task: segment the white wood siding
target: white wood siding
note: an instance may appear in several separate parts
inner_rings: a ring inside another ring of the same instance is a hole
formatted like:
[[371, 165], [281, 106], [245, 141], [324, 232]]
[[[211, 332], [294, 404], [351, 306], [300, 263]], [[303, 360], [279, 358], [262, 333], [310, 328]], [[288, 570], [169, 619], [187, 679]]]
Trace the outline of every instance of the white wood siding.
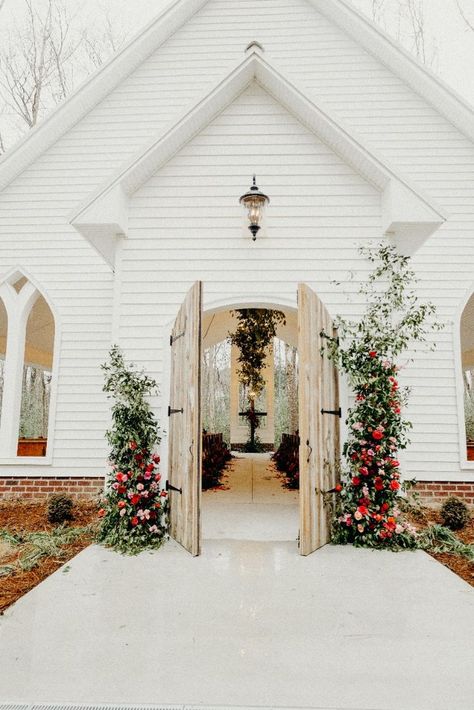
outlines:
[[[317, 100], [321, 101], [439, 202], [452, 215], [445, 227], [424, 246], [415, 259], [422, 295], [436, 301], [442, 320], [453, 321], [474, 279], [474, 146], [412, 90], [303, 0], [209, 0], [206, 6], [101, 103], [18, 178], [0, 196], [0, 264], [2, 273], [15, 265], [25, 268], [39, 281], [60, 312], [63, 330], [54, 463], [47, 473], [101, 473], [106, 449], [102, 439], [109, 407], [101, 391], [102, 377], [98, 369], [110, 342], [113, 294], [112, 275], [96, 252], [66, 224], [71, 210], [153, 135], [157, 135], [240, 58], [251, 39], [262, 42], [267, 56]], [[267, 97], [254, 89], [241, 98], [142, 189], [134, 202], [133, 239], [125, 246], [120, 335], [129, 352], [159, 373], [161, 366], [161, 325], [173, 317], [187, 285], [202, 277], [209, 299], [231, 290], [239, 293], [250, 283], [289, 298], [298, 279], [310, 282], [331, 310], [356, 314], [359, 310], [329, 283], [358, 265], [355, 243], [379, 235], [375, 193]], [[409, 471], [421, 479], [466, 477], [460, 466], [458, 405], [455, 386], [453, 325], [447, 324], [434, 354], [419, 356], [405, 377], [414, 386], [410, 411], [415, 427], [408, 459]], [[268, 214], [268, 238], [252, 245], [242, 236], [240, 207], [235, 203], [255, 169], [273, 201]], [[151, 241], [155, 247], [153, 273], [147, 269]]]

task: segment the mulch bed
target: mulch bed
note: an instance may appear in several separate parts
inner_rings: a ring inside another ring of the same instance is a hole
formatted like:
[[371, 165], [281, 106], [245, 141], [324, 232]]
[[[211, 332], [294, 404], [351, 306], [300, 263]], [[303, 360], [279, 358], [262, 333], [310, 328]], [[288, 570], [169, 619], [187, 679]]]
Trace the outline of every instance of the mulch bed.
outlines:
[[[463, 579], [472, 586], [474, 586], [474, 562], [458, 555], [449, 553], [434, 553], [429, 554], [452, 571]], [[432, 509], [423, 507], [419, 514], [410, 514], [406, 515], [412, 524], [421, 529], [434, 524], [443, 524], [439, 511]], [[455, 532], [458, 538], [463, 542], [467, 544], [474, 544], [474, 515], [464, 528]]]
[[[19, 570], [5, 577], [0, 577], [0, 614], [18, 599], [36, 586], [92, 542], [92, 535], [85, 535], [77, 541], [63, 548], [63, 553], [60, 559], [48, 557], [42, 560], [38, 566], [28, 572]], [[16, 502], [0, 504], [0, 529], [5, 529], [11, 532], [30, 532], [51, 531], [55, 526], [47, 521], [47, 503], [25, 503]], [[73, 509], [74, 519], [70, 521], [70, 527], [85, 527], [92, 523], [97, 521], [97, 504], [89, 502], [76, 502]], [[19, 554], [19, 548], [13, 547], [10, 554], [1, 555], [0, 565], [14, 563]]]

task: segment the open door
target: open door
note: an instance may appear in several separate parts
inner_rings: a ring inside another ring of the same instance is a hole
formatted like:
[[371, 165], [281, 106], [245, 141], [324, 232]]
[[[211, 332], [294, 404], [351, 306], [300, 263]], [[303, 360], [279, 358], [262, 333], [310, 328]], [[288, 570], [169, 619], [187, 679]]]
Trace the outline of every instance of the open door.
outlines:
[[202, 310], [202, 282], [196, 282], [188, 293], [178, 313], [170, 339], [171, 351], [171, 376], [169, 418], [169, 458], [167, 487], [169, 491], [170, 513], [170, 535], [195, 557], [200, 554], [201, 463], [201, 332]]
[[326, 493], [334, 488], [338, 480], [337, 465], [339, 458], [339, 433], [340, 413], [337, 370], [330, 360], [320, 352], [324, 341], [324, 334], [333, 335], [334, 329], [331, 317], [314, 291], [305, 284], [298, 284], [298, 336], [299, 372], [300, 487], [300, 553], [307, 556], [330, 541], [331, 511]]

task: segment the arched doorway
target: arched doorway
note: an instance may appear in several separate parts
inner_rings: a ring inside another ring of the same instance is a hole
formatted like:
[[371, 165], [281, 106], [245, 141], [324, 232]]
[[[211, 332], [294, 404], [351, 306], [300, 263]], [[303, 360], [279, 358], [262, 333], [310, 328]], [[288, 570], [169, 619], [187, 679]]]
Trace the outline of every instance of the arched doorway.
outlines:
[[[203, 539], [232, 539], [262, 541], [297, 541], [299, 528], [298, 492], [299, 482], [298, 412], [297, 399], [297, 357], [298, 323], [296, 308], [276, 307], [252, 303], [246, 306], [243, 313], [262, 314], [277, 310], [285, 318], [277, 324], [276, 335], [268, 345], [262, 374], [265, 384], [258, 397], [252, 398], [249, 388], [242, 384], [239, 377], [240, 350], [230, 339], [238, 324], [238, 308], [203, 311], [202, 408], [203, 440], [202, 465], [203, 498], [202, 503]], [[278, 450], [278, 469], [272, 455]]]
[[[334, 366], [322, 353], [324, 338], [334, 334], [333, 323], [328, 311], [311, 288], [305, 284], [299, 284], [297, 307], [299, 366], [299, 428], [301, 440], [299, 455], [300, 474], [299, 535], [299, 550], [302, 555], [309, 554], [328, 542], [331, 514], [328, 501], [337, 479], [337, 462], [339, 454], [339, 421], [340, 417], [338, 377]], [[168, 453], [168, 489], [170, 493], [170, 535], [195, 556], [201, 553], [201, 510], [202, 506], [201, 471], [202, 428], [201, 415], [201, 382], [203, 306], [202, 282], [196, 282], [186, 296], [174, 324], [170, 338], [171, 354]], [[261, 307], [285, 308], [278, 303], [246, 301], [214, 305], [216, 311], [232, 308]]]

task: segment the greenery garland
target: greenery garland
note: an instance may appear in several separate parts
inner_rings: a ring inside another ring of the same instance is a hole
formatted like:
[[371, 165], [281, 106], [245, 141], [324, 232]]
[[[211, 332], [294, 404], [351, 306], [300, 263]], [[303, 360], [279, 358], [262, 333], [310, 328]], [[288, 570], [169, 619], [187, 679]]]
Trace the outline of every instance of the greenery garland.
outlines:
[[165, 538], [167, 530], [167, 493], [161, 487], [161, 476], [158, 471], [159, 457], [152, 452], [160, 441], [158, 424], [146, 398], [156, 390], [156, 382], [145, 374], [126, 364], [119, 348], [115, 346], [110, 350], [109, 363], [102, 365], [105, 376], [104, 391], [115, 400], [112, 409], [112, 428], [105, 434], [111, 447], [110, 462], [112, 469], [109, 477], [104, 507], [99, 511], [101, 522], [98, 538], [99, 542], [125, 553], [134, 554], [146, 549], [159, 547]]
[[253, 394], [255, 399], [260, 395], [266, 385], [262, 374], [268, 349], [276, 335], [278, 325], [286, 323], [284, 313], [280, 311], [267, 309], [241, 309], [231, 312], [237, 318], [238, 324], [234, 333], [229, 334], [230, 340], [239, 350], [239, 355], [238, 359], [239, 367], [238, 371], [239, 381]]
[[355, 396], [355, 404], [349, 411], [347, 421], [349, 432], [343, 451], [346, 461], [346, 469], [337, 490], [339, 494], [338, 510], [333, 529], [333, 541], [337, 543], [351, 543], [362, 546], [414, 547], [416, 543], [414, 527], [398, 520], [400, 510], [397, 504], [399, 495], [408, 485], [402, 483], [397, 453], [409, 444], [408, 432], [413, 425], [402, 417], [402, 409], [407, 403], [409, 390], [399, 388], [397, 358], [413, 343], [426, 341], [428, 332], [441, 327], [432, 321], [436, 309], [432, 303], [420, 303], [413, 289], [415, 276], [409, 265], [409, 258], [399, 254], [393, 246], [382, 244], [375, 248], [362, 248], [361, 252], [375, 267], [360, 292], [367, 298], [366, 312], [359, 322], [354, 322], [338, 317], [335, 322], [339, 338], [328, 337], [325, 347], [327, 354], [346, 375]]

